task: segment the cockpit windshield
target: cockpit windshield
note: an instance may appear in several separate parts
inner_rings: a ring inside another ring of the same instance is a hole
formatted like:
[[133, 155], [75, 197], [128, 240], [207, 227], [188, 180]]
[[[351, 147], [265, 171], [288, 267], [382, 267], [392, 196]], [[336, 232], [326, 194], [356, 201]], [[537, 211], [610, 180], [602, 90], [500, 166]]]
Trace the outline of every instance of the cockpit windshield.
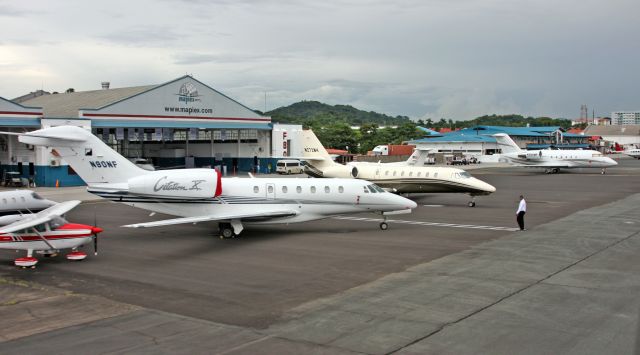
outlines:
[[366, 187], [373, 193], [382, 193], [387, 192], [376, 184], [371, 184]]
[[49, 222], [51, 230], [54, 230], [68, 223], [64, 218], [60, 217], [55, 217]]
[[41, 196], [34, 192], [32, 192], [31, 195], [34, 199], [40, 200], [44, 200], [43, 199]]
[[592, 156], [595, 157], [602, 157], [603, 155], [602, 153], [598, 152], [593, 152]]

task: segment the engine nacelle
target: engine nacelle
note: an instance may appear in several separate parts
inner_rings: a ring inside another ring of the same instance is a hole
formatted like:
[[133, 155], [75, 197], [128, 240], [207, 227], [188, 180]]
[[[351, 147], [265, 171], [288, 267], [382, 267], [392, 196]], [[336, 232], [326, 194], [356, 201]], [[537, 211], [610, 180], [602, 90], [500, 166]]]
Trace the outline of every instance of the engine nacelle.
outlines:
[[334, 178], [357, 178], [358, 174], [358, 170], [356, 167], [350, 166], [336, 165], [323, 169], [323, 177]]
[[199, 199], [215, 197], [221, 195], [221, 175], [217, 170], [205, 169], [187, 169], [179, 170], [155, 171], [147, 174], [132, 178], [128, 180], [129, 193], [148, 196], [153, 196], [169, 198], [192, 199]]

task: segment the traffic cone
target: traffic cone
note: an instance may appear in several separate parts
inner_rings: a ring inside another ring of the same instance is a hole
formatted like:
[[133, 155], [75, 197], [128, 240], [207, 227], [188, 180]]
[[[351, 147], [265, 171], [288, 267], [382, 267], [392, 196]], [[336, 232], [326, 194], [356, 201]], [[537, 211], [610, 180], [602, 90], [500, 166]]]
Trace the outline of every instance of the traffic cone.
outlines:
[[58, 188], [59, 186], [59, 181], [60, 180], [56, 179], [55, 187]]

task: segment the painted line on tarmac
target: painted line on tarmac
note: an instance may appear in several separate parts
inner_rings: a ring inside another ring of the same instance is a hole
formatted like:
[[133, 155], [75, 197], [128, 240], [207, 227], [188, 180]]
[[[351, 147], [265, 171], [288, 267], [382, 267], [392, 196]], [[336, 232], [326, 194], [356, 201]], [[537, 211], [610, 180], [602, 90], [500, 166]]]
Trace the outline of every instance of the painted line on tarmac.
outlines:
[[[418, 221], [400, 220], [389, 219], [385, 222], [390, 223], [407, 224], [414, 225], [431, 226], [440, 227], [455, 228], [478, 229], [486, 230], [507, 231], [516, 231], [520, 229], [511, 227], [489, 226], [479, 225], [457, 224], [447, 223]], [[375, 218], [352, 217], [344, 216], [339, 216], [337, 217], [332, 217], [335, 219], [356, 221], [371, 222], [380, 222], [384, 221], [383, 219]]]

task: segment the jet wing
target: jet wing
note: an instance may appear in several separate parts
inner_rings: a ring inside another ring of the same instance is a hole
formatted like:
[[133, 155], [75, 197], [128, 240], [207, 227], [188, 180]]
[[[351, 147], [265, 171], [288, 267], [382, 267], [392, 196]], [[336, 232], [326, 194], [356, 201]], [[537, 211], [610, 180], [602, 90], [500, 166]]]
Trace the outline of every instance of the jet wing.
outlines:
[[54, 218], [61, 216], [74, 208], [82, 202], [77, 200], [71, 200], [73, 201], [68, 201], [57, 204], [44, 210], [32, 215], [28, 215], [18, 221], [2, 227], [0, 227], [0, 233], [10, 233], [32, 227], [51, 221]]
[[233, 214], [225, 214], [205, 216], [196, 216], [162, 220], [158, 221], [125, 225], [122, 227], [135, 228], [141, 228], [165, 226], [172, 225], [194, 223], [213, 221], [239, 219], [268, 218], [290, 217], [298, 214], [299, 213], [293, 210], [281, 210], [279, 211], [271, 211], [259, 213]]

